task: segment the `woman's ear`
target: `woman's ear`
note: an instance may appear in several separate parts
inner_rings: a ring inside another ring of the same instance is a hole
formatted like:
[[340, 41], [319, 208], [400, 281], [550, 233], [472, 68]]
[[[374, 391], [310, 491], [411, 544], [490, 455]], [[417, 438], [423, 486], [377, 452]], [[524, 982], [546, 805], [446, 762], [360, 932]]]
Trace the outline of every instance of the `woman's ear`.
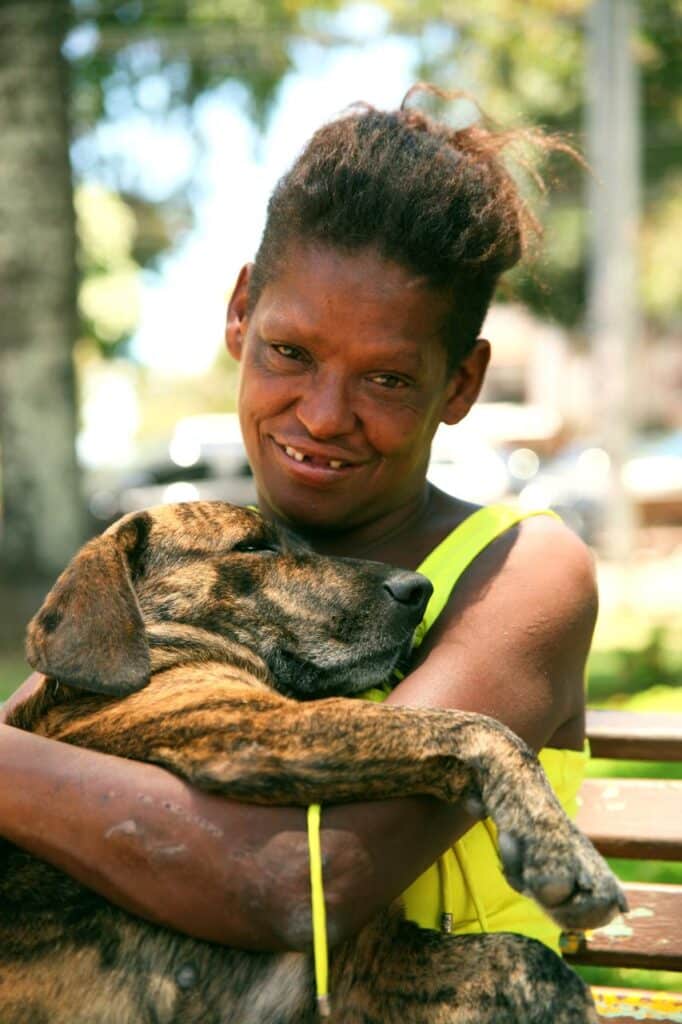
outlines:
[[441, 418], [442, 422], [452, 425], [459, 422], [465, 417], [478, 397], [482, 386], [490, 359], [491, 351], [490, 343], [486, 339], [479, 338], [472, 349], [460, 363], [452, 374], [447, 392], [445, 406]]
[[226, 345], [229, 352], [235, 360], [239, 361], [241, 357], [244, 336], [246, 331], [246, 322], [248, 298], [248, 290], [253, 264], [244, 264], [239, 274], [227, 307], [227, 312], [225, 334]]

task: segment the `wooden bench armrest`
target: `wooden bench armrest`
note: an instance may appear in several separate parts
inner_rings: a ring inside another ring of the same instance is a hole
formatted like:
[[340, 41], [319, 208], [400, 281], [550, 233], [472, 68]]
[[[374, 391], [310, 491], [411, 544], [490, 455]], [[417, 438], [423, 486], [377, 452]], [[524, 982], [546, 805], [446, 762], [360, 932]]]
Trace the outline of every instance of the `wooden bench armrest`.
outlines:
[[619, 915], [606, 926], [586, 933], [576, 942], [573, 935], [564, 940], [565, 956], [569, 962], [599, 966], [632, 967], [665, 970], [682, 971], [682, 886], [655, 884], [630, 883], [624, 886], [629, 905], [628, 913]]
[[682, 713], [638, 712], [591, 710], [587, 712], [587, 733], [594, 757], [637, 760], [682, 761]]
[[[588, 779], [582, 784], [577, 822], [604, 855], [640, 859], [682, 860], [682, 781], [667, 779]], [[575, 964], [622, 968], [682, 971], [682, 885], [630, 884], [624, 886], [629, 904], [629, 913], [619, 915], [605, 927], [583, 934], [562, 935], [565, 958]], [[682, 762], [682, 714], [592, 711], [587, 712], [587, 732], [593, 756], [618, 760]], [[601, 1024], [682, 1024], [682, 991], [664, 992], [596, 987], [592, 988]]]
[[682, 780], [650, 779], [586, 779], [581, 787], [577, 823], [605, 856], [668, 860], [682, 860]]

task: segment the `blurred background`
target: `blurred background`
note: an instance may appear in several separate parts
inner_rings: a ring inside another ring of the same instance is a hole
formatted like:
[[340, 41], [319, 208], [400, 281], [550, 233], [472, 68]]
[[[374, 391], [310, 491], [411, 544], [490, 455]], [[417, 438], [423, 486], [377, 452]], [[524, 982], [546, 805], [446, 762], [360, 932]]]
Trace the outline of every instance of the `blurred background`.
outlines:
[[[682, 711], [682, 314], [682, 193], [680, 76], [682, 9], [679, 0], [485, 0], [473, 4], [431, 0], [346, 3], [341, 0], [3, 0], [0, 17], [0, 699], [23, 679], [22, 630], [51, 582], [82, 541], [125, 512], [159, 502], [209, 497], [248, 502], [254, 491], [234, 414], [236, 374], [222, 346], [225, 298], [241, 265], [256, 253], [268, 194], [315, 128], [356, 100], [394, 108], [417, 79], [472, 93], [486, 112], [503, 125], [533, 124], [568, 133], [590, 163], [589, 173], [566, 158], [548, 168], [549, 192], [530, 196], [546, 229], [541, 253], [505, 281], [485, 329], [495, 352], [483, 400], [465, 423], [437, 434], [430, 474], [437, 486], [468, 499], [555, 507], [596, 551], [601, 585], [601, 610], [590, 668], [589, 698], [592, 705]], [[458, 124], [474, 117], [471, 103], [440, 103], [435, 113]]]

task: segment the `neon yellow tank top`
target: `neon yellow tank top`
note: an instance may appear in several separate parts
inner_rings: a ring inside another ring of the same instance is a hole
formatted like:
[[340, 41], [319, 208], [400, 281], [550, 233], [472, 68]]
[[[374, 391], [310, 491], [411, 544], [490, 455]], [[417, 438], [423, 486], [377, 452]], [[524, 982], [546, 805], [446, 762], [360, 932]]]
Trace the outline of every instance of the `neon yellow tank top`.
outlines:
[[[402, 894], [407, 918], [427, 929], [441, 930], [444, 915], [451, 915], [452, 931], [457, 934], [510, 931], [536, 938], [558, 953], [560, 930], [533, 901], [519, 894], [508, 885], [502, 872], [496, 842], [496, 828], [487, 818], [473, 827]], [[432, 551], [417, 569], [433, 583], [434, 590], [423, 619], [415, 634], [415, 644], [419, 644], [445, 607], [454, 586], [466, 568], [489, 543], [519, 521], [532, 515], [553, 513], [546, 511], [524, 513], [510, 506], [496, 505], [477, 510], [465, 520]], [[566, 812], [573, 817], [577, 810], [577, 796], [584, 774], [588, 752], [547, 748], [540, 752], [540, 760], [554, 790]], [[366, 700], [383, 701], [392, 688], [388, 685], [367, 691], [362, 695]]]

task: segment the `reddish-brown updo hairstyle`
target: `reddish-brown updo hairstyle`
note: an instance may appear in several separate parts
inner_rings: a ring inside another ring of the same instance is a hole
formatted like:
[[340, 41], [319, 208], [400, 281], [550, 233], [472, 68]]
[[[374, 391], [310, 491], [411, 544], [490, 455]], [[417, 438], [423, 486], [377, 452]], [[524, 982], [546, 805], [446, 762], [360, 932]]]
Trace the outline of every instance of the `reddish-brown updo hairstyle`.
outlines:
[[453, 300], [444, 340], [452, 369], [475, 343], [499, 277], [519, 260], [530, 236], [540, 229], [501, 157], [504, 149], [526, 141], [544, 150], [572, 150], [564, 143], [531, 130], [497, 131], [482, 121], [458, 130], [406, 105], [415, 92], [426, 91], [444, 95], [440, 90], [419, 84], [409, 91], [399, 110], [384, 112], [362, 103], [316, 131], [290, 170], [280, 179], [269, 201], [266, 225], [254, 265], [249, 292], [249, 309], [253, 309], [266, 283], [276, 275], [278, 266], [290, 243], [322, 244], [350, 252], [373, 246], [381, 256], [425, 277], [434, 288], [449, 290]]

